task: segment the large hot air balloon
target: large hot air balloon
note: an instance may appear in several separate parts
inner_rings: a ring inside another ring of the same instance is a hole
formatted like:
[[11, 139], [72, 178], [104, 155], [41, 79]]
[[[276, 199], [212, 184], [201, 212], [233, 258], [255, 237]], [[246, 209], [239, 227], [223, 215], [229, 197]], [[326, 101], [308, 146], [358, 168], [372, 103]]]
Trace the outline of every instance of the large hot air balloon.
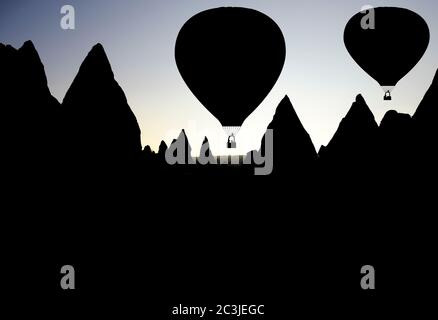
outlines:
[[[428, 25], [421, 16], [407, 9], [394, 7], [380, 7], [371, 9], [375, 11], [366, 11], [360, 12], [353, 16], [347, 24], [344, 33], [344, 43], [349, 53], [362, 69], [378, 82], [385, 92], [384, 100], [391, 100], [391, 91], [402, 78], [417, 64], [424, 54], [428, 46], [430, 35]], [[367, 20], [372, 18], [374, 21]]]
[[264, 14], [252, 9], [233, 7], [225, 7], [207, 10], [195, 15], [184, 24], [177, 37], [175, 49], [175, 56], [177, 67], [186, 84], [207, 110], [217, 118], [228, 134], [228, 147], [235, 147], [234, 139], [245, 119], [255, 110], [268, 94], [276, 82], [284, 65], [286, 50], [283, 34], [277, 24], [270, 18]]

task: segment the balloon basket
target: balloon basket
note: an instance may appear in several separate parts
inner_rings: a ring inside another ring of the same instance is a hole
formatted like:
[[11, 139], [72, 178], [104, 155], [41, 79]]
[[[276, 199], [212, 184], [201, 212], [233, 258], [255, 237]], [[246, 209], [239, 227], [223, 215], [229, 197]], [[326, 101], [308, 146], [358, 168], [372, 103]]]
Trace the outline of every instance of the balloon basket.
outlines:
[[224, 126], [223, 128], [225, 132], [226, 132], [228, 136], [227, 143], [227, 148], [230, 149], [234, 149], [237, 147], [236, 140], [236, 136], [240, 129], [240, 127], [234, 126], [235, 127], [229, 126]]
[[227, 144], [227, 148], [230, 149], [234, 149], [238, 146], [237, 145], [235, 141], [233, 142], [228, 141]]
[[383, 99], [385, 100], [383, 101], [391, 101], [392, 99], [390, 92], [391, 91], [389, 91], [385, 92], [385, 94]]

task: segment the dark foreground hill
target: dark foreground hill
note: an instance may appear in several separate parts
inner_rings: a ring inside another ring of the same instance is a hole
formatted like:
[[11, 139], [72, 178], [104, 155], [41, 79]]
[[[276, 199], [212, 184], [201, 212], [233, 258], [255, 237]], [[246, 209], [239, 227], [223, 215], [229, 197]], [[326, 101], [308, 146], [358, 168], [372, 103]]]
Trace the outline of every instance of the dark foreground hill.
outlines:
[[[32, 44], [27, 42], [20, 50], [0, 45], [0, 88], [3, 151], [3, 173], [39, 172], [39, 178], [25, 175], [16, 189], [7, 184], [3, 196], [5, 207], [5, 250], [3, 286], [9, 288], [9, 296], [41, 298], [58, 317], [64, 310], [83, 315], [78, 309], [87, 308], [87, 314], [129, 316], [140, 312], [150, 319], [167, 319], [169, 305], [191, 301], [195, 303], [261, 303], [267, 305], [268, 318], [279, 319], [291, 317], [291, 311], [351, 318], [351, 310], [393, 311], [412, 302], [412, 293], [420, 298], [433, 281], [435, 231], [434, 216], [435, 196], [438, 87], [436, 77], [414, 116], [388, 112], [379, 127], [362, 96], [358, 96], [330, 143], [317, 154], [288, 97], [281, 101], [269, 128], [274, 130], [274, 173], [266, 177], [253, 176], [253, 166], [241, 164], [237, 166], [168, 165], [165, 161], [166, 150], [189, 140], [184, 131], [169, 147], [163, 142], [157, 155], [149, 147], [141, 150], [139, 126], [114, 75], [102, 46], [96, 45], [87, 56], [61, 105], [50, 94], [42, 65]], [[59, 269], [65, 263], [77, 267], [78, 290], [71, 294], [59, 290]], [[360, 267], [367, 264], [374, 265], [379, 275], [378, 294], [360, 291]], [[185, 161], [190, 162], [190, 146], [186, 144]]]

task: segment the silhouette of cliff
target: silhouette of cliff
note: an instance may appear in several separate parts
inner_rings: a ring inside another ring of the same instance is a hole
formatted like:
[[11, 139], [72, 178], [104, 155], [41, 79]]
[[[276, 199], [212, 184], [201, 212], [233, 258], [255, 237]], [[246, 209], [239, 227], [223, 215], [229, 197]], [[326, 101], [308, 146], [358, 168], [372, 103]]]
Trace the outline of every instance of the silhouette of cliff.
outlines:
[[159, 176], [164, 174], [168, 172], [168, 166], [165, 158], [166, 152], [168, 148], [166, 143], [163, 141], [160, 142], [158, 153], [154, 152], [148, 144], [142, 152], [142, 159], [141, 168], [142, 172], [149, 176]]
[[414, 130], [413, 121], [410, 115], [399, 113], [396, 111], [392, 110], [387, 112], [381, 122], [379, 129], [379, 145], [380, 143], [379, 160], [380, 164], [384, 167], [386, 171], [393, 170], [395, 174], [400, 173], [399, 170], [406, 170], [411, 166], [414, 159], [413, 149], [414, 145]]
[[[57, 161], [59, 154], [63, 154], [70, 167], [93, 166], [97, 168], [136, 168], [137, 159], [144, 159], [141, 165], [151, 167], [150, 174], [155, 167], [168, 168], [165, 158], [167, 146], [162, 140], [157, 155], [148, 146], [141, 150], [140, 131], [137, 121], [128, 104], [125, 95], [116, 81], [104, 49], [100, 44], [95, 45], [85, 59], [65, 97], [61, 107], [49, 91], [43, 65], [32, 43], [28, 41], [18, 50], [0, 43], [0, 81], [2, 128], [2, 137], [6, 151], [4, 158], [17, 166], [24, 162], [29, 166], [44, 165], [48, 167]], [[329, 144], [321, 148], [318, 156], [308, 134], [302, 125], [288, 97], [281, 101], [268, 128], [273, 129], [274, 151], [274, 164], [273, 175], [295, 175], [314, 170], [316, 161], [326, 172], [335, 171], [366, 173], [382, 166], [393, 172], [413, 166], [424, 169], [432, 167], [436, 159], [435, 143], [437, 136], [437, 128], [438, 73], [413, 117], [389, 110], [378, 127], [373, 115], [362, 96], [358, 95]], [[173, 141], [170, 148], [181, 142], [185, 145], [184, 160], [186, 164], [194, 162], [186, 134], [183, 130], [177, 140]], [[185, 170], [174, 171], [194, 174], [198, 172], [204, 174], [207, 170], [199, 171], [199, 166], [187, 165]], [[207, 145], [207, 156], [211, 153], [207, 137], [202, 145]], [[263, 138], [260, 152], [264, 153], [265, 138]], [[248, 156], [253, 157], [259, 151], [253, 151]], [[223, 167], [221, 173], [231, 168]]]
[[156, 153], [152, 151], [151, 147], [148, 145], [146, 145], [143, 150], [142, 153], [143, 160], [145, 161], [144, 165], [152, 165], [155, 160]]
[[[13, 166], [21, 166], [20, 171], [30, 167], [48, 167], [55, 162], [56, 149], [62, 138], [59, 131], [59, 119], [60, 105], [56, 99], [52, 96], [48, 87], [44, 67], [32, 42], [27, 40], [18, 50], [8, 45], [0, 44], [0, 108], [2, 152], [3, 161], [8, 161]], [[25, 161], [26, 166], [22, 166]]]
[[436, 144], [438, 137], [438, 129], [437, 125], [438, 121], [438, 69], [430, 87], [418, 107], [413, 117], [416, 135], [415, 137], [415, 141], [417, 157], [421, 158], [423, 162], [423, 166], [426, 164], [432, 168], [436, 167], [435, 165], [438, 159]]
[[[273, 175], [289, 175], [293, 174], [298, 175], [304, 174], [306, 171], [311, 170], [317, 159], [317, 153], [309, 135], [303, 126], [295, 111], [289, 98], [285, 96], [278, 106], [272, 121], [267, 128], [273, 130]], [[260, 152], [265, 156], [265, 137], [263, 137]], [[254, 153], [249, 154], [253, 158]]]
[[141, 150], [140, 129], [135, 116], [129, 106], [123, 91], [116, 81], [106, 54], [102, 45], [97, 44], [90, 51], [80, 67], [79, 71], [67, 93], [62, 104], [68, 131], [67, 148], [69, 157], [80, 163], [94, 164], [100, 166], [115, 164], [119, 166], [126, 162], [130, 163], [140, 155]]
[[[334, 175], [308, 175], [317, 157], [314, 147], [287, 97], [281, 102], [269, 127], [274, 129], [274, 176], [290, 178], [284, 181], [242, 178], [242, 174], [254, 175], [246, 166], [209, 166], [189, 165], [169, 166], [162, 161], [167, 146], [162, 141], [157, 155], [146, 145], [141, 159], [154, 159], [142, 162], [142, 169], [129, 177], [128, 183], [118, 183], [110, 173], [118, 167], [123, 172], [137, 168], [134, 158], [141, 152], [139, 128], [122, 91], [115, 81], [103, 50], [99, 45], [91, 51], [64, 100], [65, 113], [59, 118], [59, 105], [48, 90], [43, 67], [31, 43], [26, 43], [20, 50], [0, 45], [0, 92], [3, 146], [12, 166], [3, 167], [15, 176], [30, 169], [45, 176], [49, 172], [38, 165], [50, 160], [64, 148], [68, 150], [68, 163], [50, 170], [52, 174], [81, 169], [86, 164], [105, 171], [111, 183], [100, 180], [85, 191], [95, 170], [84, 170], [79, 187], [63, 180], [49, 189], [42, 186], [48, 181], [40, 179], [38, 187], [26, 192], [27, 184], [21, 184], [13, 209], [20, 221], [18, 233], [13, 224], [6, 222], [15, 246], [22, 239], [24, 251], [12, 246], [16, 257], [25, 257], [25, 263], [18, 259], [7, 259], [17, 274], [5, 273], [22, 292], [23, 285], [17, 285], [31, 261], [37, 261], [38, 289], [51, 286], [52, 266], [56, 265], [54, 287], [59, 288], [59, 266], [70, 260], [81, 268], [81, 279], [86, 297], [98, 291], [104, 296], [114, 294], [114, 281], [104, 282], [115, 274], [130, 275], [133, 263], [139, 268], [154, 266], [175, 277], [159, 277], [148, 284], [151, 288], [180, 289], [186, 297], [188, 286], [203, 288], [210, 269], [204, 265], [217, 265], [216, 252], [230, 247], [235, 254], [223, 264], [221, 281], [229, 290], [229, 282], [245, 282], [246, 292], [260, 290], [271, 293], [254, 280], [267, 266], [258, 264], [261, 256], [276, 268], [273, 283], [285, 283], [314, 292], [319, 289], [328, 272], [335, 277], [340, 288], [350, 296], [350, 283], [357, 275], [358, 265], [379, 263], [396, 273], [385, 281], [404, 295], [406, 282], [398, 282], [405, 269], [397, 273], [399, 261], [408, 261], [407, 268], [425, 274], [417, 283], [430, 283], [424, 268], [435, 264], [429, 263], [433, 231], [425, 230], [429, 223], [428, 218], [435, 203], [435, 195], [425, 200], [424, 193], [434, 191], [430, 170], [435, 170], [437, 83], [435, 79], [413, 118], [391, 111], [386, 114], [379, 128], [362, 97], [358, 96], [329, 145], [321, 150], [319, 161], [327, 172], [337, 169]], [[182, 141], [185, 163], [189, 163], [191, 149], [184, 129], [170, 147]], [[139, 283], [134, 273], [132, 280], [116, 281], [117, 292], [128, 292]], [[143, 254], [145, 243], [152, 243], [158, 239], [168, 240]], [[177, 253], [182, 259], [181, 268], [174, 268], [175, 254], [165, 259], [168, 252]], [[310, 191], [300, 183], [293, 185], [298, 175], [313, 185]], [[294, 261], [288, 263], [284, 257], [294, 243]], [[226, 264], [232, 259], [240, 272], [228, 272]], [[208, 254], [187, 258], [187, 249]], [[149, 210], [152, 201], [162, 207], [162, 213]], [[369, 174], [371, 184], [365, 184], [356, 176]], [[191, 200], [196, 201], [188, 215], [182, 212]], [[340, 269], [337, 262], [333, 268], [326, 261], [340, 261], [347, 266]], [[300, 281], [286, 275], [305, 274]], [[211, 173], [225, 179], [210, 179], [205, 176]], [[181, 182], [180, 175], [196, 175]], [[321, 265], [328, 271], [318, 277]], [[105, 273], [96, 279], [94, 270]], [[356, 274], [344, 274], [347, 267]], [[165, 173], [165, 178], [149, 178]], [[287, 208], [286, 215], [277, 208]], [[176, 285], [186, 280], [187, 286]], [[309, 263], [296, 264], [297, 259]], [[111, 261], [102, 269], [102, 262]]]
[[197, 159], [197, 163], [199, 174], [206, 175], [216, 175], [223, 171], [217, 170], [221, 167], [217, 165], [219, 163], [218, 159], [214, 156], [210, 148], [210, 144], [208, 138], [206, 137], [205, 136], [199, 153], [199, 158]]
[[[346, 169], [350, 167], [355, 167], [361, 170], [373, 165], [375, 161], [377, 149], [378, 129], [378, 125], [375, 120], [374, 116], [361, 95], [358, 95], [347, 114], [343, 119], [332, 139], [326, 147], [322, 147], [319, 153], [320, 159], [324, 166], [328, 165], [332, 168], [336, 167], [342, 169]], [[365, 166], [360, 168], [362, 164]]]
[[160, 162], [165, 162], [165, 155], [168, 148], [167, 144], [163, 141], [162, 140], [159, 146], [158, 154], [158, 158]]
[[204, 138], [201, 149], [202, 150], [205, 157], [214, 157], [210, 149], [210, 145], [207, 137], [204, 137]]
[[438, 99], [438, 69], [431, 84], [431, 85], [421, 102], [416, 111], [413, 117], [414, 120], [425, 127], [424, 129], [429, 130], [434, 126], [436, 130], [436, 119], [438, 119], [438, 108], [434, 106], [436, 106]]
[[188, 164], [192, 164], [194, 163], [194, 159], [192, 158], [191, 153], [192, 148], [191, 147], [184, 129], [183, 129], [177, 139], [174, 139], [170, 146], [169, 145], [169, 149], [173, 149], [171, 151], [167, 150], [165, 151], [172, 152], [173, 156], [178, 158], [178, 164], [182, 164], [184, 165]]

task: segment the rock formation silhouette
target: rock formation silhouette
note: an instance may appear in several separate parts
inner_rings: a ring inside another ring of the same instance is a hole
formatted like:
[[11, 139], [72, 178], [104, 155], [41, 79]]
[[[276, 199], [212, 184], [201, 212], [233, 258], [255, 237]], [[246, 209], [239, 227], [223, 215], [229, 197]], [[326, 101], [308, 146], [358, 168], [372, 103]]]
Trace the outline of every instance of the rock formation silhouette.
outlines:
[[[303, 126], [294, 109], [288, 96], [285, 96], [278, 106], [272, 121], [267, 128], [273, 130], [273, 156], [274, 163], [272, 175], [304, 175], [314, 168], [317, 158], [317, 154], [311, 138]], [[265, 137], [263, 137], [260, 151], [264, 156], [265, 144]], [[252, 157], [254, 154], [250, 154]]]
[[164, 162], [165, 162], [165, 155], [168, 148], [167, 144], [163, 141], [162, 140], [159, 146], [158, 154], [159, 161]]
[[394, 174], [399, 174], [401, 170], [405, 170], [409, 168], [414, 160], [414, 139], [415, 135], [413, 121], [410, 115], [399, 113], [396, 111], [392, 110], [387, 112], [381, 122], [379, 129], [379, 142], [380, 146], [379, 155], [379, 161], [382, 167], [384, 167], [386, 171], [390, 171], [392, 169]]
[[171, 153], [174, 157], [177, 162], [176, 165], [186, 165], [196, 163], [191, 155], [192, 148], [191, 147], [184, 129], [183, 129], [177, 139], [174, 139], [170, 146], [169, 147], [166, 151], [167, 152], [171, 152]]
[[[84, 167], [105, 168], [131, 168], [135, 171], [140, 166], [168, 168], [165, 157], [167, 146], [163, 140], [156, 155], [148, 146], [141, 150], [140, 129], [136, 119], [128, 104], [124, 93], [116, 81], [104, 49], [100, 44], [95, 45], [85, 59], [65, 97], [61, 106], [51, 94], [48, 87], [43, 65], [33, 43], [27, 40], [19, 50], [0, 44], [0, 91], [2, 104], [1, 115], [3, 120], [2, 137], [6, 153], [4, 160], [16, 166], [54, 168], [59, 165], [60, 153], [64, 156], [64, 166], [82, 171]], [[389, 110], [378, 127], [373, 115], [362, 96], [358, 95], [329, 144], [320, 148], [319, 157], [308, 134], [302, 125], [287, 95], [280, 103], [268, 129], [273, 129], [274, 141], [274, 166], [273, 175], [297, 175], [308, 171], [339, 172], [357, 172], [378, 174], [378, 168], [386, 167], [386, 175], [391, 169], [394, 173], [414, 165], [425, 170], [434, 166], [436, 158], [435, 144], [437, 137], [437, 128], [438, 73], [434, 79], [413, 117]], [[185, 164], [194, 163], [185, 130], [172, 143], [170, 148], [181, 142], [185, 144]], [[212, 170], [197, 170], [200, 166], [192, 165], [173, 173], [185, 172], [204, 174]], [[251, 157], [264, 150], [264, 138], [261, 150], [247, 153]], [[202, 145], [208, 144], [207, 154], [211, 153], [207, 137]], [[150, 174], [164, 171], [145, 170]]]
[[[314, 293], [326, 279], [327, 273], [335, 276], [342, 291], [350, 292], [346, 282], [356, 284], [358, 265], [377, 261], [395, 273], [394, 280], [385, 280], [405, 295], [406, 282], [398, 283], [406, 269], [397, 272], [401, 260], [410, 271], [418, 264], [423, 272], [432, 251], [429, 244], [437, 243], [425, 237], [436, 233], [423, 231], [426, 225], [435, 226], [427, 220], [435, 202], [435, 195], [426, 200], [424, 194], [436, 191], [430, 184], [436, 171], [438, 80], [436, 76], [414, 116], [389, 111], [378, 126], [364, 99], [359, 95], [328, 145], [320, 150], [318, 158], [312, 142], [287, 97], [280, 102], [269, 128], [274, 130], [274, 171], [270, 180], [254, 178], [250, 165], [220, 165], [206, 166], [183, 164], [171, 166], [165, 162], [166, 144], [162, 142], [156, 155], [148, 145], [141, 151], [139, 127], [122, 90], [116, 82], [104, 50], [99, 44], [91, 50], [61, 105], [51, 96], [42, 64], [31, 42], [27, 42], [19, 50], [0, 44], [0, 107], [4, 168], [14, 178], [21, 173], [38, 172], [42, 177], [60, 175], [59, 181], [47, 188], [43, 179], [26, 191], [34, 176], [20, 183], [13, 209], [17, 212], [19, 230], [8, 223], [14, 244], [22, 239], [24, 250], [15, 250], [15, 256], [25, 257], [26, 261], [7, 259], [18, 276], [5, 272], [20, 292], [28, 286], [28, 277], [17, 285], [31, 262], [32, 268], [38, 268], [38, 291], [43, 285], [59, 288], [59, 266], [71, 260], [81, 271], [81, 294], [94, 294], [110, 287], [109, 294], [130, 292], [129, 283], [142, 288], [132, 268], [154, 267], [174, 278], [146, 279], [148, 286], [168, 291], [177, 287], [186, 294], [187, 286], [174, 285], [181, 280], [205, 290], [205, 279], [211, 279], [211, 266], [220, 267], [226, 289], [231, 281], [240, 283], [246, 274], [245, 288], [260, 288], [260, 281], [253, 281], [266, 269], [265, 264], [259, 268], [261, 257], [275, 267], [273, 283], [283, 283]], [[187, 133], [183, 130], [168, 148], [183, 145], [184, 163], [193, 162]], [[340, 261], [355, 272], [345, 281], [344, 269], [327, 262]], [[87, 188], [96, 170], [109, 177]], [[114, 178], [113, 171], [128, 175], [125, 184]], [[302, 188], [295, 178], [304, 178], [313, 188]], [[81, 174], [78, 180], [64, 179], [64, 173]], [[116, 274], [124, 275], [123, 281], [104, 282]], [[152, 211], [151, 201], [159, 204], [160, 211]], [[298, 280], [293, 275], [310, 271], [310, 273]], [[413, 235], [416, 224], [420, 225], [421, 235]], [[217, 252], [225, 252], [226, 259], [217, 259]], [[417, 283], [431, 283], [424, 275]], [[185, 262], [174, 268], [174, 259]], [[284, 252], [292, 252], [297, 259], [292, 259]], [[185, 259], [188, 250], [197, 253]], [[56, 265], [53, 279], [46, 274], [51, 272]], [[303, 213], [295, 214], [298, 208], [304, 208]], [[389, 252], [394, 262], [385, 259]], [[59, 161], [59, 154], [67, 156]], [[237, 277], [235, 265], [240, 269]]]
[[416, 135], [415, 137], [415, 141], [417, 157], [421, 158], [423, 162], [423, 168], [426, 163], [429, 168], [436, 168], [437, 158], [438, 155], [436, 146], [436, 142], [438, 138], [438, 130], [437, 126], [438, 118], [438, 69], [431, 84], [431, 85], [418, 107], [413, 117]]
[[165, 159], [165, 155], [168, 148], [166, 143], [163, 141], [160, 142], [158, 153], [154, 152], [148, 144], [145, 148], [142, 153], [142, 157], [143, 161], [140, 165], [142, 167], [140, 168], [143, 173], [149, 176], [159, 176], [168, 173], [169, 169]]
[[154, 165], [156, 161], [156, 154], [151, 148], [148, 144], [147, 146], [145, 146], [142, 152], [142, 156], [144, 161], [144, 165]]
[[47, 84], [47, 80], [42, 62], [32, 42], [27, 40], [18, 50], [8, 45], [0, 44], [0, 98], [1, 104], [0, 117], [2, 121], [0, 128], [3, 153], [2, 160], [20, 168], [16, 175], [31, 167], [35, 174], [38, 169], [44, 172], [44, 168], [49, 167], [56, 162], [56, 150], [63, 139], [59, 131], [59, 122], [60, 104], [51, 94]]
[[218, 172], [218, 170], [217, 169], [215, 173], [214, 171], [215, 167], [217, 168], [219, 163], [218, 159], [214, 156], [210, 148], [210, 144], [207, 137], [204, 137], [204, 139], [199, 153], [199, 157], [197, 160], [198, 166], [203, 166], [203, 174], [213, 174]]
[[[416, 121], [427, 127], [425, 129], [429, 130], [432, 126], [437, 118], [438, 114], [438, 110], [435, 106], [438, 99], [438, 69], [431, 84], [431, 85], [421, 102], [412, 118]], [[428, 126], [425, 124], [429, 124]], [[436, 126], [434, 126], [436, 130]]]
[[124, 93], [116, 81], [106, 54], [101, 44], [97, 44], [90, 51], [82, 64], [62, 103], [67, 129], [67, 145], [69, 157], [79, 163], [98, 167], [107, 166], [112, 168], [122, 166], [122, 164], [131, 164], [141, 153], [140, 129], [135, 116], [129, 106]]
[[210, 149], [210, 145], [207, 137], [204, 137], [204, 138], [201, 149], [205, 149], [203, 150], [203, 154], [207, 157], [214, 157]]
[[333, 169], [337, 171], [340, 170], [345, 172], [350, 171], [350, 168], [356, 168], [362, 172], [366, 169], [374, 166], [376, 159], [378, 135], [378, 125], [375, 120], [374, 116], [361, 95], [358, 95], [347, 114], [343, 119], [333, 137], [327, 146], [320, 149], [319, 156], [325, 171]]

